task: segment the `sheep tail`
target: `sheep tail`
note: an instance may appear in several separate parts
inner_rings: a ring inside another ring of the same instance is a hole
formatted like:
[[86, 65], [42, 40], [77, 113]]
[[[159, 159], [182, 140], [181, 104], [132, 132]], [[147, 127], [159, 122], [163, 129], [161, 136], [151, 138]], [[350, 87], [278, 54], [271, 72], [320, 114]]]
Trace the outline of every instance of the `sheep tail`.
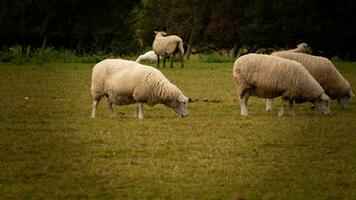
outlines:
[[177, 42], [177, 46], [178, 46], [180, 53], [181, 51], [182, 56], [184, 56], [184, 52], [185, 54], [183, 46], [183, 41], [181, 40]]

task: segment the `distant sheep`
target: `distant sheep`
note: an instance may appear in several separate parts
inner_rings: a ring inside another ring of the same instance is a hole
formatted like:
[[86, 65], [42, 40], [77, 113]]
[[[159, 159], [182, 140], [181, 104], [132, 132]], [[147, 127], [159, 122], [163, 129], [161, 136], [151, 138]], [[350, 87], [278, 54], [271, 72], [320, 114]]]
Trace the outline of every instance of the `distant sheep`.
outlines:
[[297, 45], [297, 48], [286, 50], [276, 51], [279, 52], [287, 52], [302, 53], [309, 53], [307, 52], [311, 49], [309, 49], [309, 45], [305, 43], [301, 43]]
[[281, 96], [283, 103], [278, 115], [281, 116], [284, 114], [284, 108], [289, 101], [290, 114], [294, 116], [293, 106], [293, 102], [300, 103], [308, 101], [316, 105], [318, 111], [324, 114], [328, 114], [330, 111], [329, 103], [330, 99], [324, 92], [322, 88], [318, 83], [301, 64], [296, 62], [274, 56], [257, 54], [248, 54], [238, 58], [234, 63], [233, 74], [234, 80], [238, 91], [240, 95], [241, 115], [246, 117], [248, 114], [247, 104], [249, 96], [256, 96], [262, 98], [273, 98]]
[[141, 55], [137, 58], [136, 62], [139, 63], [142, 61], [147, 60], [147, 61], [156, 62], [157, 60], [157, 56], [154, 52], [153, 50], [146, 52], [145, 54]]
[[286, 50], [288, 52], [303, 53], [307, 53], [309, 45], [308, 47], [308, 44], [304, 43], [301, 43], [296, 46], [298, 47], [294, 49]]
[[[302, 53], [280, 52], [276, 52], [271, 55], [281, 57], [287, 59], [296, 61], [302, 64], [322, 87], [327, 95], [332, 99], [336, 99], [341, 106], [345, 108], [347, 105], [350, 98], [354, 95], [351, 88], [350, 84], [348, 82], [340, 73], [330, 60], [326, 58]], [[266, 110], [272, 109], [272, 100], [268, 100]]]
[[139, 119], [143, 119], [143, 102], [151, 106], [158, 104], [163, 104], [173, 109], [178, 114], [183, 117], [188, 115], [187, 108], [188, 99], [176, 86], [169, 82], [160, 71], [152, 67], [147, 66], [131, 61], [116, 59], [107, 59], [95, 65], [92, 72], [92, 82], [91, 89], [93, 100], [92, 118], [96, 117], [96, 109], [101, 97], [105, 96], [107, 99], [108, 111], [111, 118], [115, 116], [112, 105], [112, 104], [123, 105], [138, 103], [136, 113], [136, 117]]
[[156, 34], [155, 39], [152, 46], [153, 50], [157, 56], [157, 67], [159, 68], [160, 59], [159, 56], [163, 57], [164, 65], [165, 68], [165, 63], [166, 55], [168, 55], [170, 59], [170, 65], [171, 69], [173, 67], [173, 63], [174, 53], [177, 49], [178, 51], [181, 63], [181, 67], [184, 67], [183, 60], [184, 53], [183, 42], [181, 38], [175, 35], [165, 36], [168, 34], [162, 31], [159, 32], [155, 31]]

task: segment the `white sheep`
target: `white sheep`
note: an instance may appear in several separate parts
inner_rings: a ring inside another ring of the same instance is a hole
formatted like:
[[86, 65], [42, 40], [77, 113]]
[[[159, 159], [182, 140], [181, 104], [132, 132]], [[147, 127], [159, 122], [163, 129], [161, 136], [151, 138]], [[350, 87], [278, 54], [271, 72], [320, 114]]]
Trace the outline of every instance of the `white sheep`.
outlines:
[[136, 62], [139, 63], [142, 61], [147, 60], [152, 62], [156, 62], [157, 60], [157, 56], [154, 52], [153, 50], [146, 52], [145, 54], [141, 55], [137, 58]]
[[175, 35], [165, 36], [168, 34], [165, 32], [161, 31], [159, 32], [155, 31], [156, 34], [155, 39], [152, 46], [153, 50], [157, 56], [157, 67], [159, 68], [160, 59], [159, 56], [163, 56], [164, 68], [165, 66], [165, 60], [167, 55], [169, 56], [170, 60], [170, 65], [171, 69], [173, 67], [173, 63], [174, 53], [177, 49], [178, 51], [181, 63], [181, 67], [184, 67], [183, 60], [184, 53], [183, 42], [181, 38]]
[[322, 88], [318, 83], [301, 64], [296, 62], [274, 56], [257, 54], [248, 54], [238, 58], [234, 64], [233, 75], [237, 89], [240, 95], [241, 115], [246, 117], [248, 114], [247, 104], [249, 96], [256, 96], [262, 98], [273, 98], [281, 96], [283, 101], [282, 106], [278, 114], [281, 117], [284, 113], [284, 108], [289, 101], [290, 114], [294, 116], [293, 106], [293, 102], [300, 103], [308, 101], [316, 105], [318, 111], [324, 114], [328, 114], [330, 111], [329, 103], [330, 99], [324, 92]]
[[308, 49], [308, 44], [305, 43], [301, 43], [297, 45], [297, 48], [293, 49], [285, 50], [288, 52], [303, 53], [307, 53]]
[[114, 117], [115, 115], [111, 104], [122, 105], [137, 103], [136, 117], [139, 119], [143, 119], [143, 102], [151, 106], [158, 104], [163, 104], [173, 109], [178, 114], [183, 117], [188, 115], [187, 108], [188, 98], [158, 70], [152, 67], [147, 66], [131, 61], [119, 59], [107, 59], [100, 62], [95, 65], [92, 72], [92, 80], [91, 91], [93, 99], [92, 119], [96, 116], [96, 109], [101, 97], [105, 96], [107, 99], [108, 110], [110, 117]]
[[297, 45], [297, 48], [285, 50], [277, 51], [274, 53], [279, 52], [288, 52], [303, 53], [307, 53], [310, 49], [309, 50], [309, 45], [306, 43], [301, 43]]
[[[347, 106], [349, 99], [354, 95], [351, 88], [350, 84], [348, 82], [340, 73], [330, 60], [326, 58], [302, 53], [282, 52], [276, 52], [271, 54], [280, 57], [287, 59], [296, 61], [302, 64], [322, 87], [327, 95], [333, 100], [336, 99], [343, 108]], [[272, 110], [272, 104], [273, 102], [271, 98], [267, 100], [266, 110]]]

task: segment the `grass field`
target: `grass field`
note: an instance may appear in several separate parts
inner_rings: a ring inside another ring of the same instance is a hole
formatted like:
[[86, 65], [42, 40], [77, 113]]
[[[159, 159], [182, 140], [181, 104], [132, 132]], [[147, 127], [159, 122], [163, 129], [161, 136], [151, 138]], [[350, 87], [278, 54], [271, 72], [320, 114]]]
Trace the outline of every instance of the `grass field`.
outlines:
[[[250, 102], [250, 117], [240, 117], [239, 101], [232, 80], [232, 63], [204, 63], [192, 62], [186, 64], [186, 68], [162, 69], [163, 73], [187, 95], [195, 101], [189, 105], [189, 117], [180, 119], [172, 110], [160, 105], [152, 107], [144, 106], [145, 120], [137, 120], [133, 118], [135, 105], [115, 107], [117, 118], [109, 118], [106, 109], [105, 101], [100, 102], [97, 119], [90, 119], [92, 101], [90, 93], [90, 77], [93, 64], [62, 64], [24, 65], [0, 64], [0, 199], [69, 199], [82, 198], [105, 199], [289, 199], [356, 199], [356, 98], [351, 99], [349, 109], [343, 110], [333, 101], [331, 115], [324, 117], [311, 110], [309, 104], [295, 105], [296, 116], [276, 117], [280, 101], [276, 100], [274, 112], [264, 112], [264, 100], [252, 98]], [[356, 89], [356, 63], [335, 62], [339, 69]]]

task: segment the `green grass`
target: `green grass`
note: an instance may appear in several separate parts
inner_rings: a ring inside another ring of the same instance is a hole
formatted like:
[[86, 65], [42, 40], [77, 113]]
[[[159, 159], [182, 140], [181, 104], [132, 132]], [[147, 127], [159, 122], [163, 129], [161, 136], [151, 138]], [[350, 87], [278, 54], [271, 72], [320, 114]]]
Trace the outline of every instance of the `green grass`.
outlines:
[[[180, 118], [171, 110], [161, 105], [152, 107], [144, 106], [145, 120], [137, 120], [133, 118], [135, 105], [115, 107], [118, 117], [112, 119], [107, 116], [105, 101], [100, 102], [97, 119], [90, 119], [91, 108], [90, 79], [93, 64], [52, 63], [40, 65], [30, 64], [22, 65], [0, 64], [0, 199], [70, 199], [81, 198], [104, 199], [317, 199], [356, 199], [356, 143], [355, 120], [356, 102], [353, 98], [348, 109], [343, 111], [334, 101], [332, 105], [332, 115], [325, 117], [309, 109], [311, 104], [296, 105], [296, 117], [276, 117], [280, 101], [275, 101], [275, 109], [271, 112], [264, 111], [264, 100], [252, 98], [249, 105], [250, 117], [240, 117], [239, 101], [232, 80], [232, 63], [207, 63], [191, 62], [186, 64], [186, 68], [163, 69], [165, 75], [195, 101], [189, 105], [190, 117]], [[356, 63], [336, 62], [337, 66], [355, 89], [356, 87]]]

